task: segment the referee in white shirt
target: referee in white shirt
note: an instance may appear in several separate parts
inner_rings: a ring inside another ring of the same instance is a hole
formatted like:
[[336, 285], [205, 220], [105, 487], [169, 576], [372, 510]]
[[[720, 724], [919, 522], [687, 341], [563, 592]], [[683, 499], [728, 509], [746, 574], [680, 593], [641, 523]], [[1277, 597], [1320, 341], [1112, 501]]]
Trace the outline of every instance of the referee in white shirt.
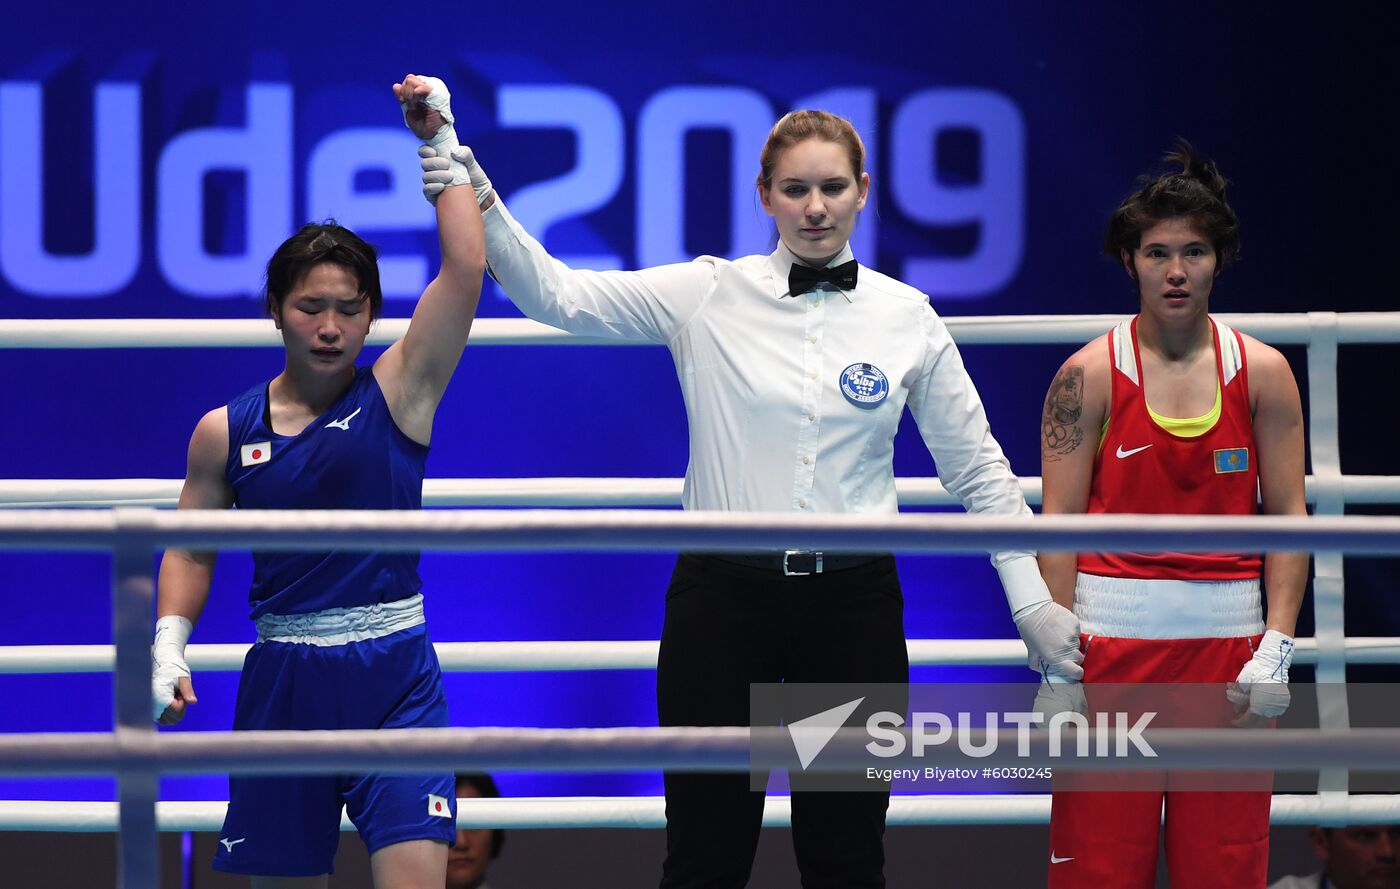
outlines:
[[[551, 256], [503, 207], [468, 148], [458, 149], [451, 164], [430, 157], [424, 164], [428, 197], [449, 183], [473, 182], [484, 211], [489, 269], [508, 296], [528, 317], [581, 335], [665, 344], [674, 356], [687, 410], [691, 447], [683, 498], [686, 509], [816, 513], [894, 513], [897, 509], [892, 463], [893, 440], [906, 404], [913, 414], [945, 485], [972, 511], [1018, 516], [1029, 511], [950, 336], [923, 293], [857, 263], [847, 242], [870, 189], [862, 142], [848, 121], [825, 112], [800, 110], [777, 121], [762, 152], [757, 188], [766, 211], [774, 217], [780, 240], [774, 253], [727, 260], [706, 255], [691, 262], [627, 272], [572, 270]], [[888, 554], [776, 552], [764, 555], [680, 555], [669, 587], [657, 679], [659, 717], [664, 726], [748, 726], [750, 683], [908, 682], [902, 596], [894, 561]], [[745, 886], [760, 832], [764, 794], [750, 790], [747, 775], [666, 774], [668, 849], [662, 889]], [[792, 838], [805, 889], [883, 887], [883, 836], [889, 785], [881, 792], [792, 794]], [[1078, 622], [1050, 599], [1031, 552], [993, 555], [1018, 626], [1046, 682], [1079, 679]]]

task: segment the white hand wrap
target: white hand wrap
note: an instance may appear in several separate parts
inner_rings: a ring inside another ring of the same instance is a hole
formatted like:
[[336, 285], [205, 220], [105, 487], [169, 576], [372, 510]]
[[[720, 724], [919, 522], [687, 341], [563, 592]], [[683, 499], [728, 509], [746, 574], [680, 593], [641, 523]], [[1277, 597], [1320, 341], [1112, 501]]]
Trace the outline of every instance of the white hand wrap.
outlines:
[[1042, 602], [1028, 606], [1013, 616], [1017, 628], [1028, 649], [1028, 667], [1040, 673], [1045, 683], [1062, 683], [1079, 682], [1083, 677], [1083, 655], [1080, 649], [1078, 620], [1071, 611], [1048, 599]]
[[429, 76], [420, 76], [419, 79], [430, 86], [430, 93], [425, 97], [408, 102], [401, 102], [401, 109], [404, 115], [405, 123], [408, 124], [408, 111], [413, 101], [438, 112], [442, 118], [443, 124], [435, 134], [427, 140], [426, 144], [436, 149], [442, 145], [442, 150], [437, 152], [440, 156], [449, 157], [450, 149], [458, 144], [453, 126], [455, 120], [450, 107], [450, 92], [442, 80]]
[[185, 648], [193, 628], [192, 623], [186, 618], [176, 615], [168, 615], [157, 620], [154, 643], [152, 647], [153, 669], [152, 689], [153, 699], [153, 718], [157, 721], [173, 702], [179, 678], [192, 676], [185, 659]]
[[1251, 660], [1242, 668], [1235, 681], [1227, 686], [1226, 696], [1241, 713], [1246, 709], [1260, 717], [1271, 718], [1284, 714], [1292, 700], [1288, 685], [1288, 671], [1293, 657], [1295, 641], [1279, 631], [1270, 629], [1265, 634]]
[[[437, 195], [446, 187], [471, 184], [477, 196], [479, 205], [485, 202], [492, 190], [491, 183], [475, 160], [469, 147], [459, 145], [454, 126], [455, 120], [450, 108], [450, 92], [443, 81], [435, 77], [423, 76], [422, 80], [432, 88], [429, 95], [417, 101], [440, 113], [444, 123], [438, 130], [419, 150], [420, 157], [424, 158], [424, 196], [435, 205]], [[403, 102], [402, 109], [407, 123], [408, 104]], [[429, 167], [430, 160], [437, 160], [433, 167]]]

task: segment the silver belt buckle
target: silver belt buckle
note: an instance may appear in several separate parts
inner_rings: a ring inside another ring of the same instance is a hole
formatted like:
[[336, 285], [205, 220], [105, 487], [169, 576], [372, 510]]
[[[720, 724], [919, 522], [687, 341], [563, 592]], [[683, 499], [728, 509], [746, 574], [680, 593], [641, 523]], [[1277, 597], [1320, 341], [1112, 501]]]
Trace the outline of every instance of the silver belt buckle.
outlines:
[[[819, 552], [790, 550], [784, 552], [783, 561], [783, 572], [785, 576], [807, 576], [811, 574], [821, 574], [823, 570], [823, 554]], [[789, 560], [794, 556], [813, 556], [813, 571], [794, 570], [790, 567]]]

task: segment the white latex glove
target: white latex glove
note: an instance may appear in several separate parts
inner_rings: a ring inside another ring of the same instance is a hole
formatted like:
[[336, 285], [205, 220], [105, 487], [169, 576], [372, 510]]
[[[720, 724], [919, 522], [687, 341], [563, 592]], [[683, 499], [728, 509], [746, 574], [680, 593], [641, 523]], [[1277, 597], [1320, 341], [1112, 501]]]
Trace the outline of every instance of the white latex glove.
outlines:
[[163, 721], [163, 717], [175, 701], [176, 692], [184, 685], [184, 692], [181, 696], [183, 702], [194, 702], [190, 681], [191, 673], [185, 659], [185, 648], [193, 628], [189, 619], [176, 615], [167, 615], [157, 622], [154, 642], [152, 648], [153, 670], [152, 686], [153, 704], [153, 719], [157, 721], [174, 722], [183, 716], [183, 706], [176, 708], [180, 711]]
[[1045, 675], [1040, 682], [1033, 704], [1033, 712], [1040, 714], [1044, 717], [1043, 725], [1048, 725], [1050, 719], [1058, 713], [1071, 712], [1082, 714], [1088, 714], [1088, 707], [1082, 682], [1068, 680], [1057, 676]]
[[1293, 657], [1295, 641], [1279, 631], [1270, 629], [1265, 634], [1251, 660], [1244, 665], [1234, 682], [1227, 685], [1226, 696], [1241, 715], [1246, 711], [1260, 717], [1273, 718], [1283, 714], [1289, 707], [1291, 696], [1288, 686], [1288, 671]]
[[1083, 679], [1083, 655], [1080, 650], [1079, 623], [1072, 611], [1048, 599], [1024, 607], [1014, 614], [1013, 619], [1020, 635], [1028, 648], [1028, 666], [1040, 674], [1045, 682], [1077, 682]]
[[445, 158], [439, 155], [437, 150], [425, 144], [418, 150], [422, 159], [424, 197], [433, 203], [444, 188], [469, 183], [475, 191], [479, 205], [485, 204], [493, 192], [492, 184], [476, 160], [470, 146], [456, 145], [450, 150], [450, 157]]

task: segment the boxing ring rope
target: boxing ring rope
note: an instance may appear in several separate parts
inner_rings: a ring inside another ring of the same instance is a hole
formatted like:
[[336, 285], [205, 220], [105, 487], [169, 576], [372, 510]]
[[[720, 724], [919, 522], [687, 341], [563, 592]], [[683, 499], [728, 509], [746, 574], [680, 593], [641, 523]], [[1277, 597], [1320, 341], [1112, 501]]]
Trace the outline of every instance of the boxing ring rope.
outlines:
[[[787, 727], [435, 728], [392, 729], [166, 732], [120, 726], [112, 732], [23, 733], [0, 735], [0, 774], [101, 775], [116, 773], [301, 775], [370, 772], [435, 773], [459, 770], [642, 772], [661, 770], [724, 773], [795, 763]], [[978, 749], [976, 767], [1104, 767], [1113, 771], [1181, 769], [1233, 771], [1267, 769], [1298, 771], [1347, 764], [1358, 769], [1395, 770], [1399, 727], [1378, 728], [1261, 730], [1150, 728], [1134, 732], [1153, 750], [1150, 755], [1112, 757], [1091, 747], [1055, 746], [1054, 734], [1046, 730], [963, 731], [963, 738]], [[837, 729], [807, 772], [840, 771], [869, 766], [871, 735], [861, 728]], [[958, 743], [926, 745], [913, 759], [883, 760], [892, 766], [966, 767], [969, 756]], [[1110, 741], [1116, 737], [1110, 725], [1105, 728]]]
[[[0, 319], [0, 348], [170, 348], [193, 347], [281, 347], [281, 341], [267, 319]], [[1313, 344], [1319, 328], [1334, 329], [1338, 343], [1395, 343], [1400, 336], [1400, 313], [1389, 312], [1320, 313], [1220, 314], [1213, 316], [1240, 330], [1274, 344]], [[1045, 343], [1082, 344], [1132, 316], [1117, 314], [1076, 315], [952, 316], [940, 318], [958, 344]], [[624, 346], [648, 344], [581, 337], [526, 319], [479, 318], [472, 324], [471, 345], [595, 345]], [[367, 346], [390, 345], [406, 333], [409, 318], [380, 318], [365, 341]]]
[[[424, 480], [423, 501], [425, 507], [525, 507], [548, 508], [581, 507], [610, 508], [641, 507], [680, 507], [683, 480], [678, 478], [460, 478]], [[0, 508], [108, 508], [120, 506], [174, 508], [184, 479], [0, 479]], [[1323, 501], [1339, 485], [1346, 504], [1400, 504], [1400, 476], [1351, 475], [1322, 481], [1310, 475], [1306, 480], [1306, 496], [1310, 505]], [[936, 478], [896, 478], [897, 499], [902, 506], [940, 506], [960, 504]], [[1041, 502], [1041, 480], [1039, 476], [1019, 479], [1027, 502], [1035, 506]]]
[[[1336, 352], [1340, 343], [1392, 343], [1400, 341], [1400, 313], [1311, 313], [1304, 315], [1221, 315], [1221, 319], [1270, 343], [1308, 345], [1309, 441], [1314, 471], [1307, 484], [1317, 518], [1272, 525], [1276, 517], [1252, 518], [1235, 528], [1192, 516], [1188, 527], [1154, 526], [1155, 517], [1134, 517], [1130, 528], [1115, 516], [1116, 527], [1072, 524], [1087, 516], [1056, 516], [998, 527], [975, 516], [899, 516], [902, 525], [875, 531], [870, 518], [860, 518], [860, 527], [784, 526], [786, 513], [756, 527], [751, 516], [683, 514], [695, 523], [661, 529], [652, 520], [671, 517], [653, 512], [603, 520], [590, 529], [569, 527], [545, 513], [507, 513], [497, 525], [475, 528], [469, 546], [460, 537], [467, 529], [410, 523], [394, 533], [389, 547], [354, 514], [314, 513], [316, 520], [346, 517], [344, 538], [318, 522], [293, 544], [269, 539], [262, 529], [210, 525], [172, 526], [144, 510], [116, 509], [103, 522], [70, 524], [37, 507], [102, 502], [163, 506], [173, 494], [166, 480], [63, 481], [42, 497], [42, 482], [0, 482], [0, 506], [30, 505], [31, 510], [0, 511], [0, 548], [50, 549], [93, 548], [114, 550], [115, 646], [79, 646], [116, 672], [117, 730], [106, 736], [120, 753], [104, 771], [118, 774], [118, 804], [82, 804], [112, 808], [121, 837], [122, 886], [155, 886], [156, 777], [166, 766], [150, 752], [167, 753], [165, 742], [182, 736], [158, 736], [149, 722], [150, 555], [158, 545], [288, 548], [315, 544], [380, 549], [513, 549], [551, 546], [574, 549], [854, 548], [918, 552], [980, 550], [1015, 547], [1203, 550], [1192, 539], [1211, 539], [1210, 550], [1315, 549], [1315, 652], [1319, 682], [1342, 682], [1349, 655], [1353, 662], [1394, 663], [1396, 639], [1345, 639], [1342, 628], [1341, 552], [1392, 554], [1400, 551], [1400, 536], [1389, 518], [1342, 517], [1346, 503], [1395, 503], [1400, 480], [1390, 477], [1343, 477], [1337, 449]], [[125, 348], [280, 345], [265, 321], [154, 320], [0, 321], [0, 346], [12, 348]], [[1393, 760], [1394, 733], [1376, 740], [1362, 730], [1350, 731], [1345, 699], [1329, 703], [1318, 696], [1324, 734], [1297, 746], [1310, 766], [1335, 766], [1340, 780], [1315, 797], [1275, 797], [1273, 823], [1310, 823], [1323, 820], [1397, 820], [1393, 800], [1346, 797], [1345, 766]], [[425, 503], [540, 505], [564, 496], [602, 505], [669, 505], [675, 502], [676, 480], [440, 480], [425, 484]], [[943, 319], [959, 344], [1025, 342], [1077, 344], [1100, 334], [1126, 315]], [[1018, 796], [1012, 799], [907, 798], [891, 808], [891, 823], [1006, 823], [1024, 817], [1043, 822], [1044, 798]], [[474, 345], [595, 344], [524, 320], [480, 319], [472, 332]], [[0, 735], [0, 773], [37, 763], [25, 744], [39, 738]], [[948, 502], [936, 480], [901, 479], [900, 500], [907, 505]], [[1197, 757], [1231, 751], [1217, 739], [1189, 739], [1176, 753], [1198, 768]], [[368, 344], [387, 344], [402, 335], [407, 319], [384, 320], [372, 331]], [[654, 659], [654, 643], [605, 643], [634, 647], [618, 660]], [[958, 656], [947, 640], [913, 640], [911, 646], [930, 644], [930, 658]], [[977, 640], [1009, 647], [961, 653], [1008, 659], [1017, 640]], [[463, 734], [443, 760], [461, 763], [472, 730], [454, 729]], [[504, 656], [475, 647], [461, 652], [465, 662]], [[54, 805], [0, 803], [0, 829], [9, 824], [13, 807]], [[1258, 763], [1259, 738], [1251, 738], [1249, 763]], [[960, 806], [971, 809], [940, 822], [932, 820]], [[510, 804], [549, 806], [547, 800], [506, 800]], [[410, 730], [396, 733], [395, 746], [410, 742]], [[513, 663], [536, 663], [517, 649]], [[1027, 479], [1028, 494], [1039, 495], [1037, 480]], [[442, 514], [409, 514], [395, 519], [417, 519]], [[903, 524], [905, 519], [936, 521], [929, 525]], [[967, 528], [936, 524], [946, 517]], [[94, 756], [91, 743], [75, 757]], [[590, 806], [592, 801], [565, 801], [564, 805]], [[53, 657], [54, 651], [21, 653]], [[784, 817], [780, 803], [771, 817]], [[145, 484], [146, 496], [131, 496]], [[304, 762], [297, 771], [316, 771]]]
[[[614, 829], [657, 829], [665, 827], [664, 797], [587, 797], [488, 798], [459, 798], [457, 825], [464, 828], [553, 829], [609, 828]], [[991, 826], [1049, 824], [1050, 798], [1049, 794], [909, 795], [892, 795], [886, 819], [889, 826], [976, 825]], [[67, 832], [113, 832], [118, 828], [117, 802], [56, 801], [0, 801], [0, 830]], [[225, 802], [161, 801], [156, 804], [157, 827], [161, 832], [220, 831], [227, 806]], [[1314, 795], [1277, 795], [1272, 799], [1271, 823], [1275, 825], [1311, 825], [1338, 819], [1339, 812], [1327, 808]], [[1346, 824], [1393, 823], [1398, 819], [1394, 798], [1365, 796], [1352, 798], [1341, 814]], [[789, 797], [769, 795], [764, 802], [763, 827], [789, 827], [791, 814]], [[342, 819], [341, 831], [356, 830], [347, 817]]]
[[577, 551], [645, 551], [668, 550], [755, 552], [789, 549], [918, 553], [995, 551], [1012, 549], [1206, 552], [1288, 550], [1341, 551], [1383, 556], [1400, 554], [1400, 516], [1259, 516], [1093, 515], [1015, 516], [943, 513], [796, 515], [792, 513], [624, 510], [383, 511], [375, 510], [190, 510], [117, 509], [97, 511], [45, 510], [0, 510], [0, 548], [39, 550], [112, 550], [119, 553], [172, 546], [191, 549], [247, 548], [268, 551], [305, 551], [308, 547], [368, 551], [514, 551], [550, 548]]
[[[625, 641], [560, 641], [440, 642], [434, 643], [442, 672], [496, 672], [650, 670], [657, 666], [658, 640], [629, 640]], [[0, 646], [0, 674], [72, 674], [113, 672], [116, 651], [111, 644]], [[927, 639], [907, 641], [910, 666], [1021, 666], [1026, 662], [1027, 650], [1019, 639]], [[250, 643], [191, 644], [186, 649], [188, 664], [197, 672], [239, 671]], [[1400, 637], [1349, 637], [1345, 645], [1348, 663], [1374, 665], [1400, 663]], [[1316, 639], [1302, 638], [1297, 640], [1293, 664], [1315, 666], [1318, 657]]]

